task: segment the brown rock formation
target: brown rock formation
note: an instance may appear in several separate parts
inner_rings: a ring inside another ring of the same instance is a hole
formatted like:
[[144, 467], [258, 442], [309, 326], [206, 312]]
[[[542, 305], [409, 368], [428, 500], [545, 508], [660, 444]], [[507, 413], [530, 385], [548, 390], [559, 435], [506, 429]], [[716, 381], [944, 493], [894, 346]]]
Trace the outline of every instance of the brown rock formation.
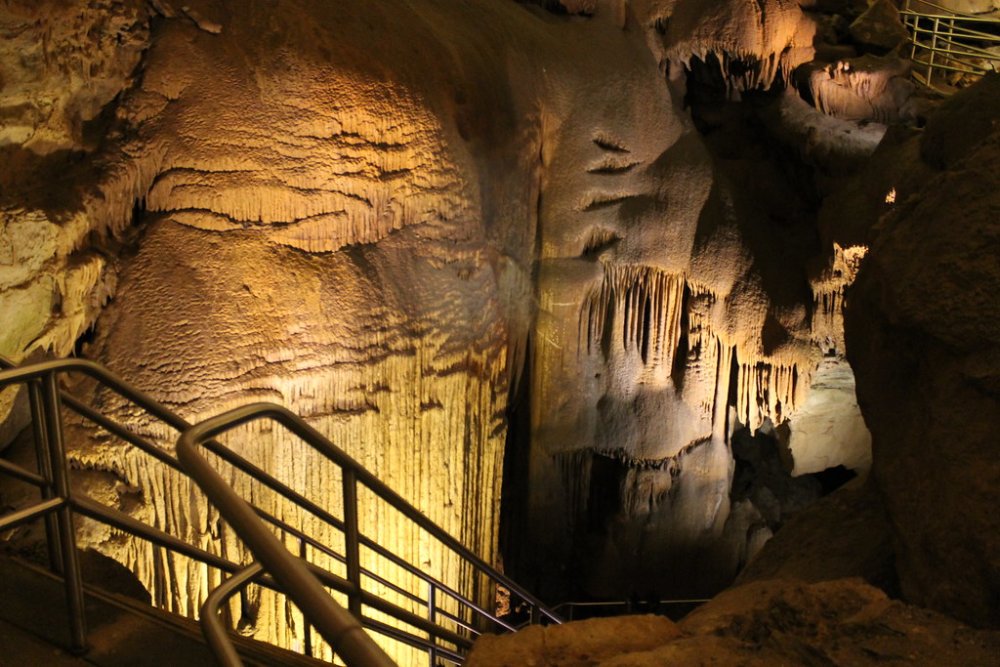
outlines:
[[1000, 469], [996, 435], [1000, 426], [1000, 264], [1000, 77], [993, 76], [946, 102], [930, 122], [919, 148], [927, 176], [886, 214], [875, 229], [871, 251], [849, 296], [846, 325], [849, 357], [857, 375], [859, 403], [873, 434], [873, 476], [884, 498], [891, 523], [902, 591], [908, 599], [977, 624], [1000, 625], [1000, 515], [996, 511]]
[[871, 483], [862, 483], [860, 479], [819, 501], [791, 519], [771, 538], [739, 574], [735, 585], [772, 579], [792, 579], [814, 582], [853, 577], [859, 577], [884, 590], [896, 592], [897, 586], [889, 525], [878, 492]]
[[681, 632], [674, 623], [661, 616], [645, 615], [588, 620], [562, 625], [544, 627], [532, 626], [517, 634], [517, 641], [511, 641], [511, 637], [481, 636], [467, 665], [486, 667], [559, 666], [564, 667], [601, 664], [622, 654], [652, 649], [679, 636]]
[[[657, 626], [647, 616], [585, 621], [500, 638], [484, 637], [477, 643], [467, 664], [471, 667], [506, 667], [516, 665], [576, 667], [652, 667], [662, 665], [769, 667], [775, 665], [916, 665], [928, 667], [943, 665], [992, 665], [1000, 648], [1000, 633], [974, 630], [944, 616], [888, 599], [884, 593], [853, 578], [813, 584], [776, 580], [753, 583], [729, 590], [685, 618], [677, 628], [662, 618]], [[639, 639], [629, 636], [635, 628], [649, 628]]]
[[[90, 211], [94, 196], [86, 190], [99, 176], [89, 157], [99, 144], [109, 121], [109, 104], [128, 85], [148, 41], [149, 13], [141, 1], [10, 1], [0, 8], [0, 259], [0, 352], [17, 361], [46, 352], [66, 356], [94, 319], [109, 295], [108, 255], [95, 251], [85, 237], [104, 224]], [[11, 392], [0, 393], [0, 421], [10, 411]]]
[[850, 25], [850, 33], [857, 43], [865, 47], [873, 48], [883, 52], [890, 51], [907, 40], [908, 34], [902, 23], [896, 4], [889, 0], [876, 0]]
[[765, 3], [746, 0], [729, 0], [707, 4], [693, 0], [638, 0], [638, 13], [656, 26], [664, 62], [669, 64], [670, 75], [678, 79], [685, 68], [689, 69], [694, 59], [707, 63], [711, 57], [732, 92], [738, 96], [739, 91], [770, 87], [778, 79], [788, 82], [791, 71], [799, 65], [812, 59], [816, 24], [804, 15], [798, 3], [790, 0], [771, 0]]

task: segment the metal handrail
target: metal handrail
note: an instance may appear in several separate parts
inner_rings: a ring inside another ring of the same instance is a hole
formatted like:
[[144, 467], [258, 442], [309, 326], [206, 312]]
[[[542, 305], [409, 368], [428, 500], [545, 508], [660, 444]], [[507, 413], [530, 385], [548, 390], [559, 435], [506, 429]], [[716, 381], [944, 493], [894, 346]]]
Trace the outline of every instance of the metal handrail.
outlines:
[[[181, 474], [187, 474], [178, 459], [160, 447], [58, 388], [57, 375], [69, 373], [83, 373], [177, 431], [196, 430], [185, 420], [95, 362], [82, 359], [53, 360], [19, 367], [0, 355], [0, 389], [13, 384], [27, 384], [37, 459], [37, 473], [0, 458], [0, 474], [7, 474], [41, 489], [41, 502], [0, 517], [0, 531], [44, 517], [51, 569], [63, 574], [69, 610], [72, 652], [86, 652], [86, 624], [73, 518], [77, 513], [234, 576], [223, 583], [223, 592], [239, 590], [250, 581], [287, 595], [282, 583], [269, 573], [245, 578], [246, 566], [216, 555], [88, 497], [71, 492], [62, 429], [61, 408], [65, 407]], [[436, 594], [443, 594], [507, 632], [518, 628], [484, 609], [466, 597], [355, 530], [358, 517], [341, 521], [216, 441], [204, 440], [198, 443], [345, 534], [353, 522], [355, 535], [347, 541], [355, 546], [353, 555], [342, 555], [259, 508], [252, 508], [254, 521], [264, 521], [298, 539], [304, 556], [305, 545], [348, 565], [348, 580], [306, 562], [303, 567], [322, 585], [348, 594], [359, 620], [370, 629], [429, 653], [432, 663], [439, 658], [459, 665], [471, 644], [469, 638], [440, 626], [439, 618], [474, 636], [480, 629], [435, 604]], [[281, 410], [292, 430], [327, 454], [358, 480], [485, 575], [508, 588], [531, 605], [533, 621], [545, 617], [556, 623], [562, 622], [559, 616], [451, 537], [295, 415], [277, 406], [267, 406], [268, 410]], [[425, 600], [360, 566], [356, 546], [363, 546], [423, 581], [429, 589]], [[361, 588], [361, 575], [379, 583], [428, 609], [428, 618], [411, 613]], [[422, 637], [359, 614], [361, 604], [398, 619], [428, 636]], [[212, 604], [220, 606], [228, 595], [211, 597]]]
[[[520, 597], [531, 606], [534, 621], [543, 616], [556, 623], [562, 622], [560, 617], [529, 593], [500, 573], [434, 523], [294, 413], [278, 405], [259, 403], [234, 409], [204, 421], [182, 433], [176, 448], [179, 461], [262, 564], [279, 582], [306, 617], [329, 641], [347, 621], [341, 612], [347, 613], [332, 600], [319, 581], [309, 576], [300, 558], [292, 554], [264, 524], [268, 519], [239, 496], [198, 451], [200, 445], [231, 461], [239, 458], [222, 449], [214, 438], [237, 427], [256, 420], [269, 419], [282, 425], [342, 470], [344, 517], [342, 521], [320, 509], [312, 513], [344, 533], [348, 586], [333, 587], [348, 595], [350, 613], [367, 627], [412, 644], [415, 637], [362, 614], [362, 604], [371, 604], [370, 594], [363, 590], [359, 550], [362, 545], [371, 546], [380, 554], [389, 553], [359, 533], [357, 487], [361, 484], [476, 569]], [[393, 563], [429, 583], [428, 619], [416, 624], [413, 614], [383, 602], [381, 610], [403, 622], [425, 630], [432, 639], [425, 644], [433, 664], [436, 652], [460, 662], [461, 655], [436, 644], [433, 638], [441, 638], [464, 650], [471, 644], [468, 640], [436, 626], [435, 618], [440, 614], [455, 621], [459, 619], [435, 607], [435, 591], [447, 592], [474, 611], [510, 631], [515, 628], [440, 584], [407, 562], [393, 555]], [[271, 488], [286, 488], [274, 479]], [[259, 479], [260, 471], [254, 467], [252, 476]]]
[[74, 515], [79, 514], [113, 527], [226, 572], [237, 572], [241, 566], [197, 547], [84, 496], [72, 492], [69, 485], [69, 470], [63, 438], [62, 407], [66, 407], [179, 472], [181, 468], [174, 458], [152, 443], [82, 403], [58, 388], [57, 375], [69, 373], [83, 373], [178, 431], [190, 426], [185, 420], [96, 363], [81, 359], [52, 360], [18, 367], [10, 360], [0, 355], [0, 389], [16, 384], [26, 384], [30, 403], [38, 473], [32, 472], [5, 460], [0, 471], [40, 488], [42, 500], [34, 505], [0, 517], [0, 530], [9, 529], [40, 517], [44, 518], [50, 568], [63, 576], [66, 590], [70, 627], [70, 651], [81, 654], [87, 650], [83, 594], [73, 521]]
[[[920, 8], [912, 9], [912, 0], [908, 0], [900, 12], [903, 22], [910, 34], [910, 58], [915, 65], [911, 70], [913, 77], [924, 85], [946, 95], [954, 91], [948, 86], [934, 83], [935, 73], [953, 72], [978, 77], [986, 74], [991, 69], [981, 63], [992, 62], [994, 70], [1000, 68], [1000, 55], [987, 50], [983, 45], [1000, 42], [1000, 18], [993, 16], [979, 16], [950, 10], [929, 0], [920, 0]], [[984, 26], [994, 26], [994, 33], [976, 29]], [[923, 11], [923, 6], [929, 7], [938, 13]]]
[[[218, 456], [238, 469], [337, 530], [344, 533], [345, 523], [328, 512], [236, 453], [213, 440], [208, 440], [204, 446]], [[444, 593], [464, 606], [509, 632], [516, 630], [513, 626], [479, 606], [465, 596], [443, 583], [415, 568], [411, 564], [364, 535], [359, 535], [360, 544], [426, 583], [430, 588]], [[324, 553], [346, 563], [345, 557], [311, 539], [303, 537], [305, 534], [255, 506], [255, 510], [262, 519], [298, 538]], [[379, 575], [366, 569], [362, 569], [362, 574], [378, 581]]]
[[254, 563], [241, 570], [217, 587], [209, 594], [201, 608], [201, 623], [204, 635], [210, 647], [220, 662], [226, 665], [242, 664], [240, 658], [228, 636], [228, 631], [219, 614], [220, 607], [233, 595], [240, 591], [246, 585], [263, 573], [263, 567], [258, 563]]

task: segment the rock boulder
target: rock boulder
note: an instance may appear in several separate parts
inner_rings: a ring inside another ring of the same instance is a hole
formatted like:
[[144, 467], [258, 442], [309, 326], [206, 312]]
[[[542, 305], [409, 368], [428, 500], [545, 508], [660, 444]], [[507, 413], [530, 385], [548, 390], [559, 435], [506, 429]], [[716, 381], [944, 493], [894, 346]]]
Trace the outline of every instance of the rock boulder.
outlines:
[[[857, 376], [859, 404], [873, 435], [873, 476], [886, 502], [892, 528], [902, 590], [906, 599], [948, 613], [973, 624], [1000, 625], [1000, 516], [995, 509], [1000, 481], [1000, 341], [1000, 167], [1000, 77], [993, 76], [948, 101], [930, 121], [921, 146], [922, 159], [931, 166], [922, 186], [897, 204], [876, 225], [871, 250], [848, 297], [846, 328], [848, 355]], [[965, 146], [964, 154], [952, 154], [955, 146]]]

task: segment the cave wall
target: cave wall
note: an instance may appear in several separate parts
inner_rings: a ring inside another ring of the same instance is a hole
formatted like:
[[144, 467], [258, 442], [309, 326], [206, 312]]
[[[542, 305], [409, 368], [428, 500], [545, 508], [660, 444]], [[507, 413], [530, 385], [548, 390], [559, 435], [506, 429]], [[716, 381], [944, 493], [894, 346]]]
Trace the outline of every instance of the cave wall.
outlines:
[[991, 76], [944, 102], [920, 135], [902, 137], [880, 149], [881, 163], [894, 165], [881, 176], [899, 195], [874, 226], [872, 249], [849, 296], [846, 327], [849, 356], [857, 376], [859, 402], [873, 435], [873, 475], [886, 506], [902, 591], [906, 598], [979, 626], [999, 623], [996, 496], [1000, 475], [997, 459], [998, 400], [998, 251], [998, 175], [1000, 171], [1000, 77]]
[[[508, 310], [528, 281], [523, 275], [531, 254], [531, 170], [523, 167], [539, 153], [532, 123], [538, 71], [528, 54], [544, 45], [544, 26], [525, 13], [436, 2], [382, 6], [302, 2], [275, 13], [262, 4], [235, 13], [220, 5], [202, 6], [199, 17], [222, 26], [218, 33], [180, 16], [158, 25], [139, 85], [122, 101], [124, 173], [145, 179], [139, 253], [120, 262], [121, 287], [99, 320], [90, 353], [193, 420], [255, 398], [287, 404], [450, 533], [488, 560], [494, 562], [507, 395], [510, 328], [519, 326]], [[263, 427], [233, 435], [229, 444], [339, 514], [338, 475], [280, 432]], [[367, 503], [361, 531], [486, 604], [491, 592], [472, 581], [465, 566], [381, 504]], [[145, 548], [119, 554], [166, 605], [189, 614], [213, 575], [180, 560], [155, 569]], [[193, 493], [195, 522], [169, 505], [152, 513], [152, 523], [239, 558], [243, 552]], [[247, 622], [265, 639], [293, 645], [302, 640], [302, 622], [279, 599], [261, 593]], [[341, 538], [228, 470], [234, 488], [328, 544]], [[166, 497], [189, 497], [186, 481], [128, 462], [121, 471], [130, 486], [162, 488]], [[86, 466], [120, 467], [102, 446], [87, 445], [77, 455]], [[409, 589], [418, 584], [367, 553], [365, 564]], [[506, 43], [516, 33], [526, 41], [520, 53]], [[121, 412], [110, 397], [99, 397], [108, 409]]]
[[[794, 195], [755, 187], [753, 160], [720, 160], [692, 125], [679, 84], [686, 67], [715, 55], [731, 93], [769, 86], [809, 55], [809, 23], [792, 3], [740, 3], [703, 17], [694, 2], [594, 3], [587, 18], [559, 16], [516, 3], [413, 0], [396, 3], [250, 2], [199, 1], [185, 3], [12, 3], [5, 14], [4, 125], [2, 298], [18, 324], [5, 327], [0, 351], [21, 360], [43, 352], [67, 355], [89, 328], [82, 350], [193, 421], [255, 399], [289, 405], [487, 561], [496, 561], [501, 471], [505, 445], [527, 452], [516, 573], [549, 594], [565, 594], [570, 579], [584, 581], [590, 593], [616, 595], [640, 582], [678, 592], [692, 582], [700, 590], [723, 586], [762, 537], [748, 530], [760, 518], [748, 504], [731, 507], [733, 429], [786, 422], [807, 399], [814, 371], [831, 348], [842, 356], [842, 295], [861, 249], [827, 246], [807, 271], [802, 252], [789, 259], [758, 198], [779, 201]], [[246, 554], [190, 485], [99, 433], [77, 431], [72, 454], [81, 468], [114, 473], [119, 483], [103, 496], [156, 525], [233, 558]], [[190, 614], [217, 576], [88, 523], [87, 542], [127, 564], [163, 605]], [[229, 439], [234, 448], [337, 508], [336, 478], [281, 433], [255, 426]], [[377, 505], [365, 516], [366, 530], [444, 578], [456, 578], [483, 597], [458, 563], [417, 539]], [[279, 600], [258, 596], [248, 623], [294, 645], [302, 626]], [[97, 403], [170, 449], [170, 435], [99, 391]], [[227, 471], [240, 491], [337, 542], [253, 485]], [[529, 390], [527, 428], [508, 434], [510, 393]], [[14, 57], [19, 41], [44, 45], [35, 60]], [[146, 495], [179, 499], [151, 504]]]
[[[0, 306], [4, 321], [0, 333], [0, 352], [16, 361], [46, 353], [65, 356], [93, 321], [112, 288], [107, 255], [93, 248], [87, 234], [107, 227], [100, 195], [88, 189], [97, 180], [90, 157], [100, 142], [113, 101], [129, 83], [149, 38], [148, 13], [141, 2], [43, 2], [5, 2], [0, 15], [0, 91], [0, 160]], [[12, 406], [13, 391], [0, 393], [0, 419], [5, 418]]]
[[[680, 83], [657, 89], [621, 133], [603, 132], [587, 150], [573, 155], [576, 164], [592, 173], [583, 191], [575, 181], [568, 189], [563, 162], [544, 160], [537, 291], [539, 311], [534, 329], [530, 427], [524, 529], [521, 578], [553, 597], [708, 596], [724, 586], [770, 534], [763, 508], [733, 498], [734, 464], [731, 437], [735, 430], [782, 426], [791, 469], [799, 475], [843, 464], [861, 470], [868, 466], [869, 439], [854, 398], [853, 376], [844, 358], [842, 309], [844, 292], [866, 251], [862, 244], [835, 245], [816, 232], [814, 205], [788, 169], [776, 135], [761, 127], [704, 118], [741, 112], [734, 99], [773, 86], [810, 55], [814, 26], [794, 3], [769, 3], [763, 8], [735, 1], [706, 14], [690, 3], [638, 3], [625, 29], [643, 32], [663, 77]], [[606, 119], [631, 111], [592, 105], [569, 116], [552, 139], [559, 146], [579, 141], [578, 118], [596, 112]], [[704, 71], [723, 101], [709, 109], [692, 109], [692, 78]], [[614, 19], [613, 7], [599, 3], [587, 11]], [[652, 118], [672, 118], [661, 129]]]

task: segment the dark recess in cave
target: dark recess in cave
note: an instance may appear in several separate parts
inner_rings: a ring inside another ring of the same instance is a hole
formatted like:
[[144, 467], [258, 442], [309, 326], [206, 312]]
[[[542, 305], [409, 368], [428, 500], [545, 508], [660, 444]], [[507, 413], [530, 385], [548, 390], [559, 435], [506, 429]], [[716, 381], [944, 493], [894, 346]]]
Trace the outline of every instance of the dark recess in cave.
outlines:
[[527, 569], [528, 554], [523, 536], [527, 533], [526, 528], [529, 470], [530, 454], [531, 382], [530, 369], [533, 347], [529, 337], [524, 354], [524, 365], [519, 381], [512, 386], [508, 407], [508, 427], [504, 455], [500, 505], [499, 551], [507, 574], [517, 581], [529, 581]]

